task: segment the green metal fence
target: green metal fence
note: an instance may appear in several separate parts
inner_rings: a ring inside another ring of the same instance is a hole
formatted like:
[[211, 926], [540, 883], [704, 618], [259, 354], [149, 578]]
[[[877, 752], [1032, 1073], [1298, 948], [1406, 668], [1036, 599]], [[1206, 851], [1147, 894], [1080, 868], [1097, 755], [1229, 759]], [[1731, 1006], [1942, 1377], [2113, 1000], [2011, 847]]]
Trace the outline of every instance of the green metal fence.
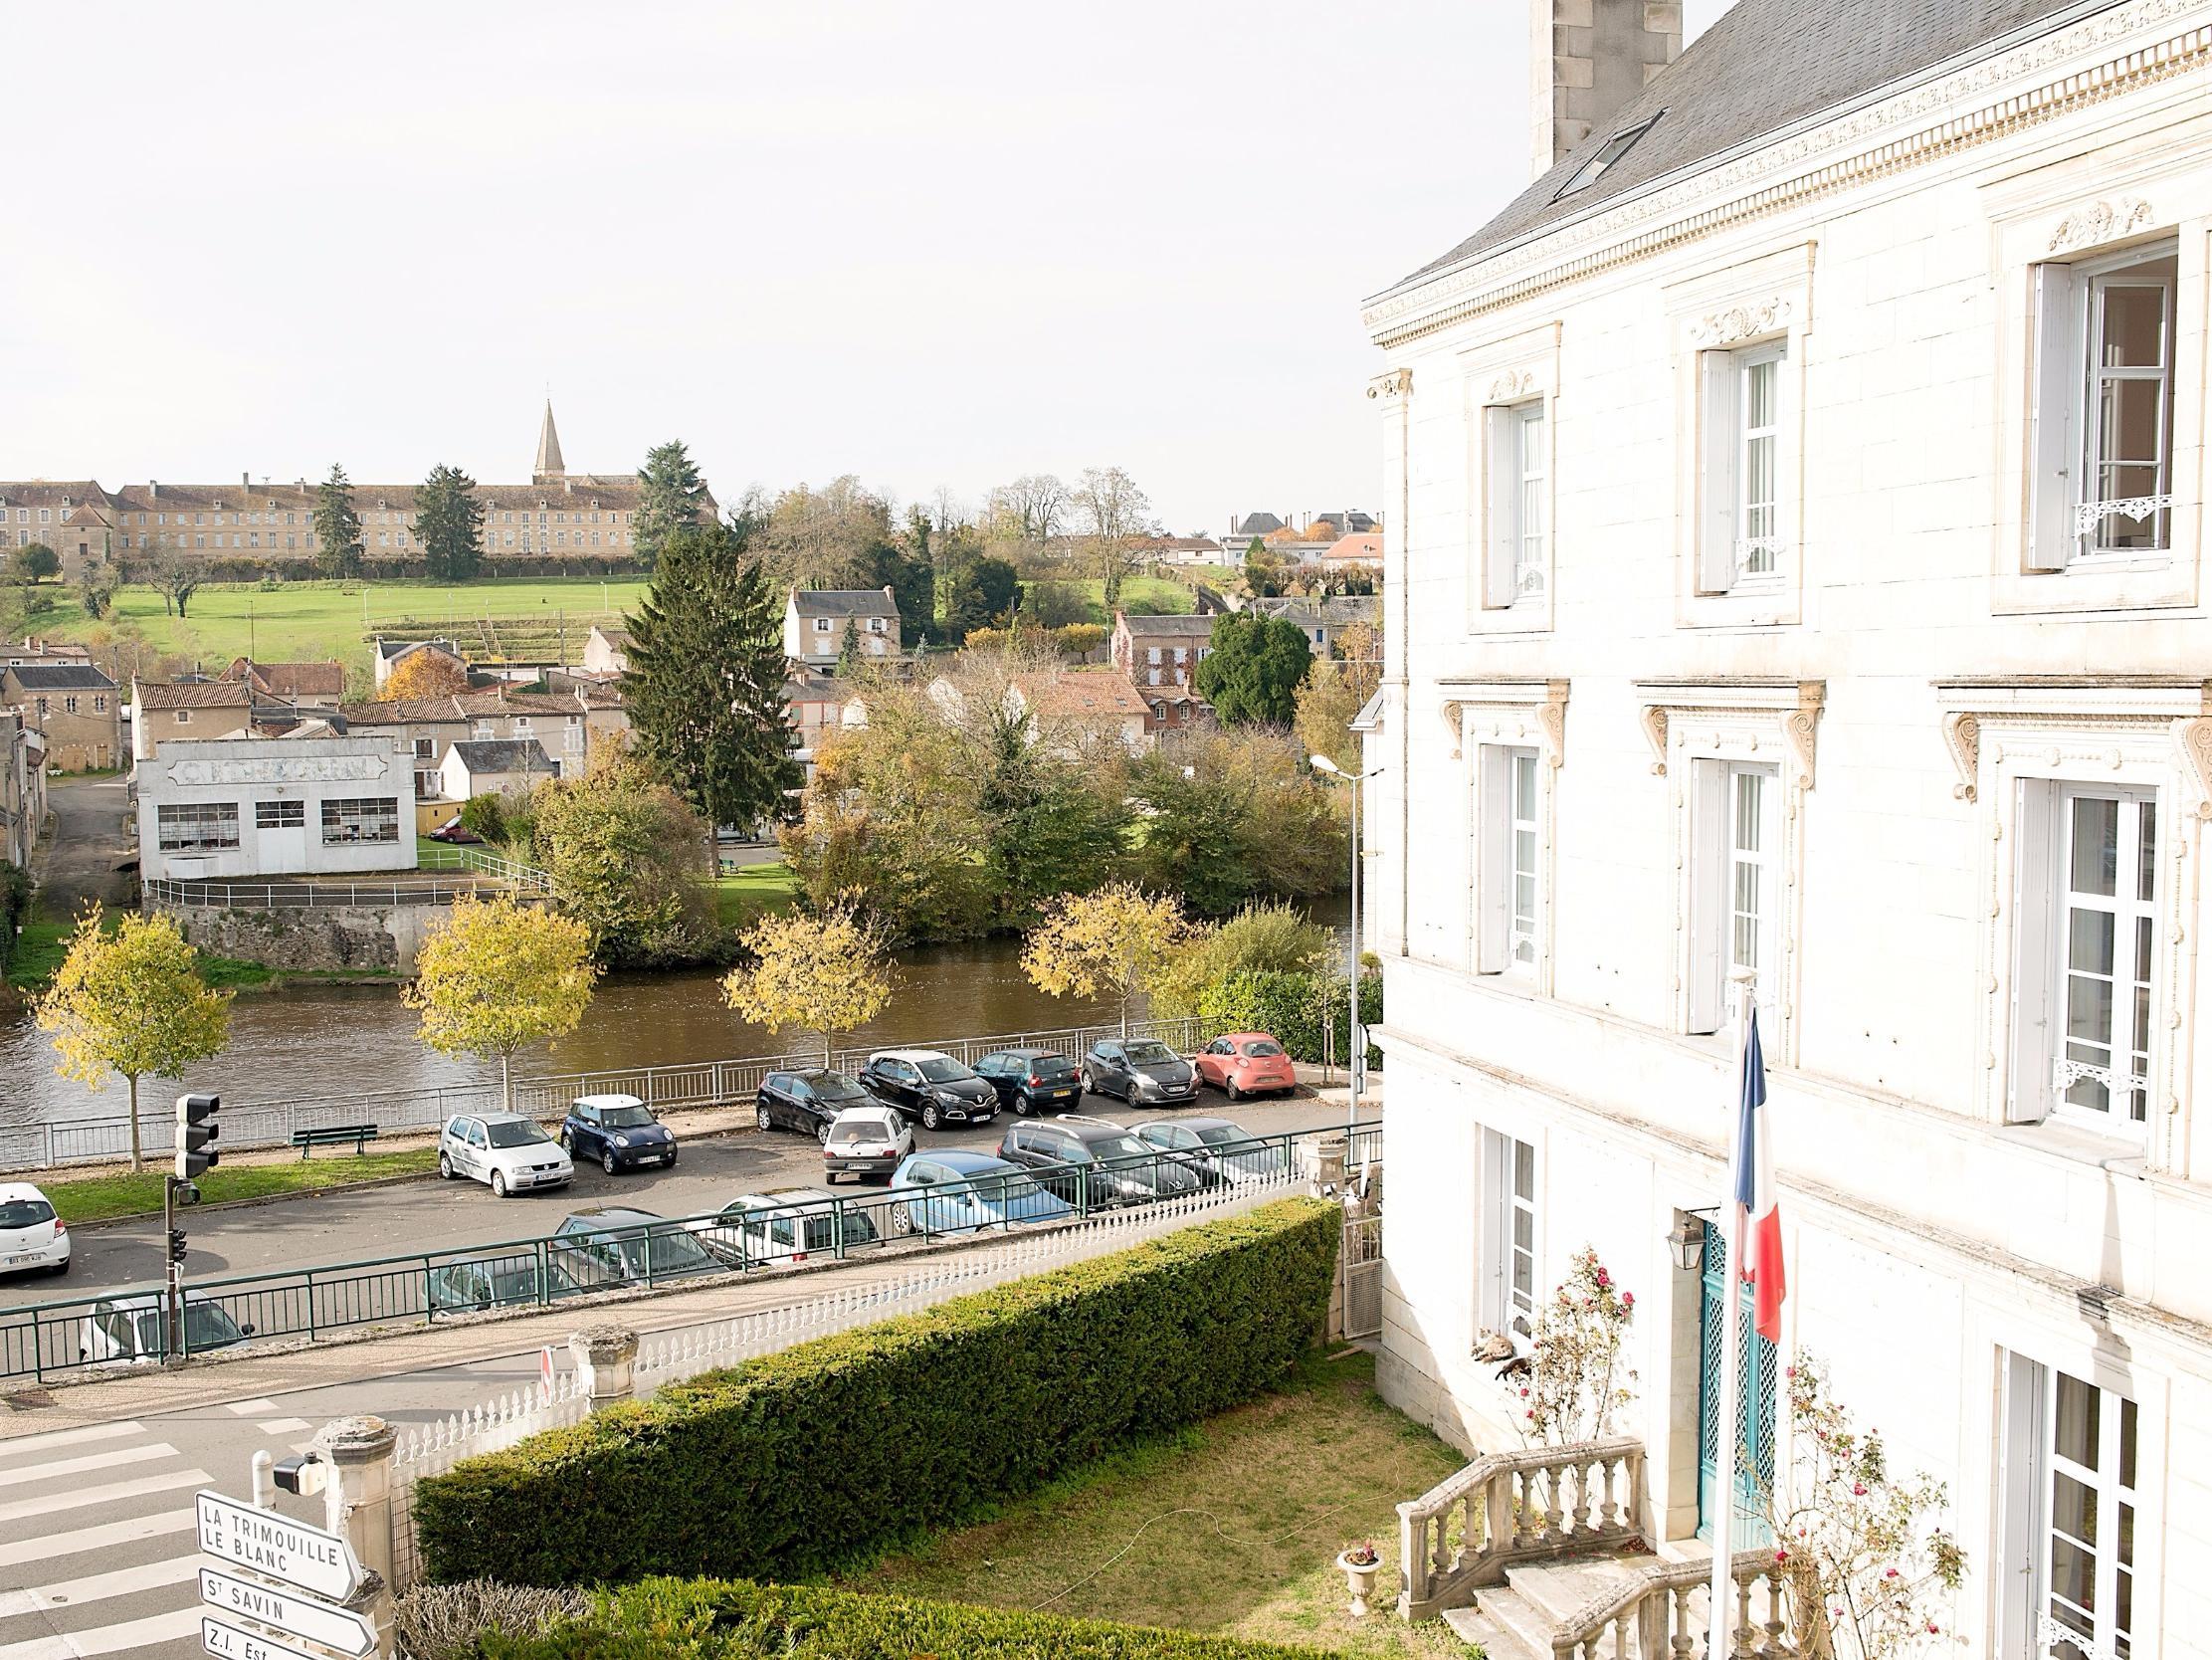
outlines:
[[[0, 1311], [0, 1378], [57, 1376], [92, 1366], [181, 1358], [258, 1341], [307, 1338], [360, 1328], [413, 1326], [503, 1309], [541, 1307], [602, 1292], [648, 1290], [809, 1261], [842, 1260], [910, 1243], [977, 1237], [1076, 1221], [1105, 1211], [1247, 1185], [1280, 1185], [1296, 1177], [1303, 1143], [1344, 1132], [1328, 1129], [1276, 1134], [1213, 1146], [875, 1190], [750, 1209], [563, 1228], [555, 1234], [298, 1270], [195, 1281], [188, 1286], [183, 1331], [172, 1340], [159, 1283]], [[1352, 1126], [1350, 1161], [1381, 1155], [1379, 1120]]]

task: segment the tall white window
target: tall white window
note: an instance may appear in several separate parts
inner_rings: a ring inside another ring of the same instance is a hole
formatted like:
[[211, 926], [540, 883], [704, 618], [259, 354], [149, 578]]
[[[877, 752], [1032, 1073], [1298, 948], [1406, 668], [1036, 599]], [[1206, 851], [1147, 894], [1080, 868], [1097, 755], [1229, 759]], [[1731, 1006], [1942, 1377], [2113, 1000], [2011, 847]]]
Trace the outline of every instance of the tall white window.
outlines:
[[1700, 362], [1704, 452], [1699, 549], [1699, 588], [1705, 592], [1724, 592], [1781, 580], [1787, 548], [1783, 522], [1783, 454], [1786, 342], [1776, 340], [1738, 349], [1704, 353]]
[[1541, 399], [1487, 411], [1489, 499], [1489, 553], [1484, 574], [1484, 604], [1492, 609], [1542, 601], [1548, 582], [1548, 427], [1544, 403]]
[[2152, 964], [2155, 950], [2156, 839], [2155, 797], [2146, 791], [2077, 792], [2064, 797], [2065, 872], [2061, 963], [2063, 1041], [2051, 1080], [2064, 1112], [2139, 1133], [2146, 1121]]
[[2029, 567], [2050, 570], [2163, 557], [2170, 547], [2176, 311], [2178, 261], [2175, 245], [2166, 243], [2079, 265], [2049, 264], [2036, 268], [2038, 364], [2033, 389], [2034, 444]]
[[1771, 1009], [1778, 1001], [1784, 857], [1781, 836], [1781, 779], [1774, 765], [1713, 760], [1694, 762], [1692, 932], [1690, 1026], [1696, 1032], [1716, 1031], [1734, 1017], [1736, 973], [1752, 974], [1755, 999], [1762, 1009]]
[[2114, 1391], [2020, 1355], [2011, 1355], [2006, 1369], [2005, 1544], [2005, 1653], [2051, 1660], [2123, 1660], [2137, 1634], [2134, 1598], [2138, 1411], [2135, 1403]]
[[1479, 749], [1478, 789], [1481, 828], [1477, 970], [1483, 972], [1533, 971], [1539, 959], [1541, 909], [1539, 758], [1536, 748], [1485, 744]]
[[1536, 1289], [1536, 1194], [1534, 1146], [1501, 1133], [1488, 1132], [1486, 1150], [1491, 1172], [1488, 1240], [1489, 1283], [1484, 1316], [1491, 1330], [1532, 1338]]

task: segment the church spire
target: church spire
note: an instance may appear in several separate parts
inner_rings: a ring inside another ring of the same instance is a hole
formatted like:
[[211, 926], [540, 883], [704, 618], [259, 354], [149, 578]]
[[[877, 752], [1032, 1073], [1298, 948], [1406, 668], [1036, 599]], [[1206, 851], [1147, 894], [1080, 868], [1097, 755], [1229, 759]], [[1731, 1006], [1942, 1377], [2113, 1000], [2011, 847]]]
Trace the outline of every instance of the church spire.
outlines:
[[533, 482], [540, 483], [559, 480], [564, 477], [565, 471], [549, 398], [547, 399], [533, 469]]

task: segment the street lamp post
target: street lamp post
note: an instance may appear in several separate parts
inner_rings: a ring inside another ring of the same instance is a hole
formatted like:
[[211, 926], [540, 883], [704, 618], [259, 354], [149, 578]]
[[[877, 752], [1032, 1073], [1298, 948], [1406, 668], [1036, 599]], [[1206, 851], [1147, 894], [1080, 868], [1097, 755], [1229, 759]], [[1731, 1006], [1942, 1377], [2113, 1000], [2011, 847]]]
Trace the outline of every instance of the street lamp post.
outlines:
[[1363, 773], [1347, 773], [1328, 757], [1317, 753], [1309, 756], [1313, 770], [1350, 787], [1350, 906], [1347, 994], [1348, 1029], [1347, 1153], [1349, 1136], [1366, 1083], [1365, 1036], [1358, 1005], [1361, 949], [1360, 918], [1362, 785], [1386, 769], [1379, 767]]

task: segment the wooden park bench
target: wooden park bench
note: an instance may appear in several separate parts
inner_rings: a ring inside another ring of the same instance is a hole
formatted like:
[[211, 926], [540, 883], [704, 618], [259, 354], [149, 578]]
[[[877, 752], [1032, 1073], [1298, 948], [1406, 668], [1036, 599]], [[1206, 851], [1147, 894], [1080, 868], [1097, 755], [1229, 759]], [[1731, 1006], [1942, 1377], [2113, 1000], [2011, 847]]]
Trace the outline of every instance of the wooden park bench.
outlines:
[[312, 1147], [338, 1145], [349, 1141], [354, 1143], [357, 1156], [365, 1150], [365, 1141], [378, 1138], [379, 1128], [375, 1123], [345, 1126], [333, 1126], [296, 1131], [290, 1137], [291, 1144], [301, 1148], [302, 1160], [310, 1157]]

